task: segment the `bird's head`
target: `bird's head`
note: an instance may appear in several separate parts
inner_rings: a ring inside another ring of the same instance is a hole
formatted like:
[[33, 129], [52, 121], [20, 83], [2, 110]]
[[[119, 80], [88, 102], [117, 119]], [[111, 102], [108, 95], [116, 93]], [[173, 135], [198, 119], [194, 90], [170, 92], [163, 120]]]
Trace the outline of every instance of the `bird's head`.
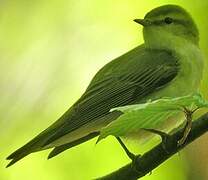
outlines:
[[145, 15], [144, 19], [135, 19], [134, 21], [144, 26], [143, 30], [144, 38], [145, 43], [149, 45], [150, 46], [156, 47], [161, 46], [166, 46], [171, 44], [178, 40], [185, 40], [186, 42], [190, 42], [196, 44], [194, 45], [198, 45], [199, 39], [199, 35], [197, 27], [188, 12], [179, 6], [175, 5], [166, 5], [159, 7], [152, 10]]

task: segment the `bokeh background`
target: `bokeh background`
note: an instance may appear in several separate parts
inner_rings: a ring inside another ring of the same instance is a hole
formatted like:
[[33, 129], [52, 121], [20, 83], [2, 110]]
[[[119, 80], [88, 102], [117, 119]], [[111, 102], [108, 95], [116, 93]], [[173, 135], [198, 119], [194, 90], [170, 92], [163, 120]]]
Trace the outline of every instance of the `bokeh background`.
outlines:
[[[104, 175], [126, 164], [129, 160], [114, 138], [110, 137], [95, 146], [95, 139], [67, 151], [51, 160], [46, 160], [48, 150], [30, 155], [6, 170], [6, 156], [29, 140], [51, 124], [75, 102], [83, 92], [94, 74], [106, 63], [143, 42], [142, 28], [131, 20], [143, 17], [146, 12], [157, 6], [171, 3], [181, 5], [187, 9], [193, 16], [199, 28], [201, 36], [200, 44], [207, 64], [208, 52], [208, 23], [207, 19], [208, 1], [202, 0], [174, 0], [170, 1], [164, 0], [148, 0], [144, 1], [134, 0], [81, 0], [35, 0], [31, 1], [25, 0], [0, 0], [0, 138], [0, 180], [64, 180], [68, 179], [79, 180], [87, 180]], [[167, 161], [149, 175], [145, 176], [143, 180], [161, 180], [165, 179], [174, 180], [208, 180], [208, 135], [204, 135], [185, 149]], [[139, 146], [132, 143], [129, 148], [133, 151], [141, 153], [149, 149], [151, 145]], [[207, 89], [208, 74], [206, 68], [201, 91], [207, 99]]]

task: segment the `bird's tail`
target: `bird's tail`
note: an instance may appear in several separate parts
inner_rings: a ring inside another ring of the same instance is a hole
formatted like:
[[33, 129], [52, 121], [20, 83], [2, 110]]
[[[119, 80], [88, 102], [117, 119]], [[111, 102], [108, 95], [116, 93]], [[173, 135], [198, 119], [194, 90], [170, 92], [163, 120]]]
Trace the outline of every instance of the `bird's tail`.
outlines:
[[21, 159], [30, 154], [37, 151], [44, 150], [44, 148], [42, 148], [43, 143], [45, 142], [45, 138], [44, 138], [46, 134], [44, 131], [43, 132], [30, 141], [26, 144], [11, 154], [5, 159], [10, 160], [11, 160], [9, 164], [5, 167], [8, 167], [12, 165]]
[[93, 138], [99, 135], [101, 133], [97, 132], [93, 132], [89, 134], [88, 135], [78, 139], [74, 141], [70, 142], [66, 144], [64, 144], [60, 146], [56, 147], [52, 150], [48, 156], [48, 159], [52, 158], [56, 156], [64, 151], [73, 147], [80, 144]]
[[10, 155], [5, 159], [10, 160], [11, 160], [7, 166], [5, 167], [9, 167], [15, 163], [29, 154], [32, 153], [30, 150], [27, 149], [32, 146], [28, 144], [24, 146], [19, 149]]
[[44, 145], [48, 140], [54, 133], [55, 129], [59, 128], [63, 123], [66, 118], [70, 119], [70, 113], [71, 109], [70, 109], [54, 123], [46, 129], [43, 131], [38, 135], [26, 144], [14, 152], [5, 159], [10, 160], [11, 160], [9, 164], [5, 167], [8, 167], [12, 165], [21, 159], [30, 154], [34, 152], [35, 152], [50, 148], [50, 146], [45, 147]]
[[[94, 129], [90, 132], [81, 131], [80, 131], [79, 127], [77, 130], [79, 130], [74, 134], [78, 135], [75, 139], [73, 136], [73, 140], [66, 142], [67, 143], [62, 145], [58, 144], [48, 143], [48, 140], [51, 139], [60, 127], [62, 127], [64, 123], [68, 120], [68, 122], [71, 118], [70, 109], [63, 115], [63, 116], [59, 118], [59, 120], [54, 123], [49, 127], [26, 144], [25, 145], [14, 152], [5, 159], [10, 160], [11, 160], [9, 164], [5, 167], [8, 167], [12, 165], [26, 156], [34, 152], [35, 152], [55, 147], [53, 151], [50, 153], [49, 158], [51, 158], [66, 150], [70, 148], [86, 141], [98, 135], [99, 133], [96, 128]], [[115, 112], [117, 113], [112, 113], [101, 120], [99, 120], [100, 122], [98, 123], [102, 124], [104, 121], [104, 123], [108, 123], [117, 117], [122, 113]], [[95, 125], [94, 122], [90, 125]], [[71, 132], [75, 132], [76, 130], [75, 131], [71, 131]]]
[[[10, 163], [5, 167], [8, 167], [12, 165], [26, 156], [32, 153], [38, 151], [43, 150], [45, 149], [41, 146], [46, 142], [44, 141], [42, 141], [42, 137], [40, 137], [41, 134], [35, 138], [22, 147], [17, 150], [10, 155], [5, 159], [10, 160], [11, 160]], [[82, 143], [91, 139], [95, 137], [100, 133], [98, 132], [94, 132], [89, 134], [88, 135], [76, 140], [71, 142], [54, 148], [50, 154], [49, 153], [48, 159], [49, 159], [57, 155], [66, 150]]]

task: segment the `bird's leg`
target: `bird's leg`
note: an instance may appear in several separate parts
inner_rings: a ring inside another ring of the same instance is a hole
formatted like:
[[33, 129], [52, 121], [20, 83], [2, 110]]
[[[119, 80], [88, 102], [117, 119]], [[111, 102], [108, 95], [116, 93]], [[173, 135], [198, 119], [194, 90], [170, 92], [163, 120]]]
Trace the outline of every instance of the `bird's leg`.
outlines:
[[123, 142], [119, 137], [116, 137], [116, 139], [117, 139], [119, 143], [122, 147], [127, 155], [132, 161], [132, 166], [135, 171], [140, 173], [137, 169], [137, 158], [138, 158], [142, 155], [137, 155], [137, 156], [130, 152], [126, 146]]
[[135, 161], [136, 157], [136, 155], [135, 155], [129, 151], [125, 144], [124, 145], [123, 141], [118, 137], [115, 138], [117, 139], [119, 143], [122, 147], [129, 158], [133, 161]]
[[144, 130], [152, 133], [160, 136], [162, 140], [162, 146], [164, 150], [168, 153], [168, 151], [165, 145], [165, 143], [166, 145], [169, 137], [170, 137], [167, 133], [154, 129], [141, 128]]
[[180, 146], [184, 144], [190, 132], [192, 125], [192, 116], [195, 111], [199, 109], [197, 108], [193, 110], [190, 110], [185, 107], [183, 107], [183, 112], [185, 113], [186, 123], [184, 129], [183, 136], [178, 142], [178, 146]]

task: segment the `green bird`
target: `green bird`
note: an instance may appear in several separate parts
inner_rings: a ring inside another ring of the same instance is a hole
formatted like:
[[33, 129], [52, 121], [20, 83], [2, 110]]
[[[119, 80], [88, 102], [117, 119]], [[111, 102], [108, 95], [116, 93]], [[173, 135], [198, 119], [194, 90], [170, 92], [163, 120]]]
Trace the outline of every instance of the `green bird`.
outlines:
[[144, 43], [140, 45], [121, 56], [113, 60], [100, 69], [91, 81], [83, 95], [54, 123], [22, 147], [17, 150], [6, 158], [11, 161], [7, 166], [7, 168], [29, 154], [35, 152], [51, 148], [54, 148], [47, 158], [52, 158], [63, 151], [86, 141], [99, 135], [100, 130], [122, 114], [120, 111], [109, 111], [115, 107], [141, 103], [150, 100], [155, 100], [164, 97], [177, 97], [186, 95], [198, 91], [203, 69], [203, 60], [199, 46], [199, 33], [197, 27], [192, 18], [186, 10], [179, 6], [175, 5], [165, 5], [156, 8], [147, 13], [143, 19], [133, 20], [143, 26], [143, 31]]

